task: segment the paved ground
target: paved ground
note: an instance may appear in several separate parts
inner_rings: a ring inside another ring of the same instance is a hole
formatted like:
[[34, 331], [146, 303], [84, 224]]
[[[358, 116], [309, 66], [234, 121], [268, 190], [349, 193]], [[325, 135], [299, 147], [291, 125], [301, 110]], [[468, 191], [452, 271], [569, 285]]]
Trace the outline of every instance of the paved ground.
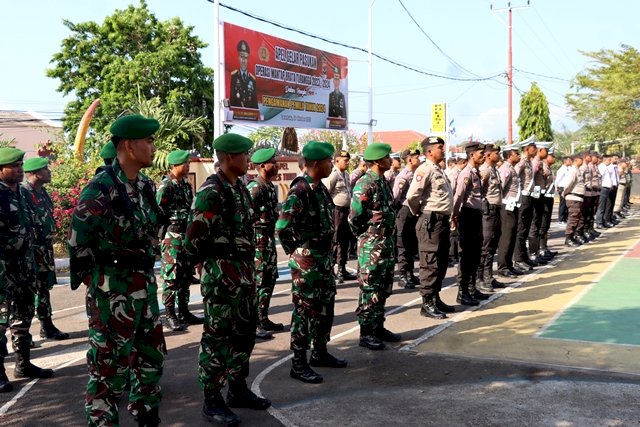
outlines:
[[[475, 310], [462, 309], [443, 322], [419, 317], [419, 293], [398, 288], [388, 303], [387, 327], [403, 334], [404, 341], [381, 352], [372, 352], [357, 346], [358, 330], [354, 312], [358, 294], [356, 282], [339, 285], [331, 351], [349, 360], [349, 367], [341, 370], [319, 369], [326, 379], [322, 385], [305, 385], [289, 378], [288, 332], [279, 333], [274, 340], [258, 343], [252, 357], [251, 374], [252, 388], [274, 401], [269, 413], [238, 410], [244, 425], [276, 426], [351, 425], [445, 425], [502, 426], [506, 425], [567, 426], [640, 425], [640, 411], [636, 408], [640, 393], [640, 370], [637, 327], [640, 302], [637, 285], [640, 218], [631, 218], [605, 233], [598, 241], [572, 251], [561, 246], [561, 229], [554, 228], [552, 244], [562, 252], [553, 265], [542, 268], [509, 287]], [[28, 426], [73, 426], [85, 423], [82, 404], [85, 383], [86, 322], [83, 291], [72, 292], [66, 285], [53, 289], [54, 319], [61, 329], [71, 332], [72, 339], [62, 342], [39, 341], [32, 354], [38, 364], [57, 369], [51, 380], [15, 381], [16, 392], [0, 395], [0, 424]], [[196, 361], [201, 328], [193, 327], [185, 333], [166, 333], [169, 350], [162, 383], [165, 394], [161, 411], [164, 426], [206, 425], [199, 415], [203, 398], [196, 381]], [[289, 324], [291, 307], [289, 280], [283, 275], [274, 295], [273, 319]], [[455, 301], [454, 270], [449, 269], [442, 298], [452, 305]], [[198, 287], [192, 286], [193, 310], [202, 311]], [[123, 426], [134, 425], [122, 402], [121, 419]], [[7, 358], [8, 373], [12, 375], [13, 356]], [[36, 336], [39, 325], [35, 321], [32, 331]]]

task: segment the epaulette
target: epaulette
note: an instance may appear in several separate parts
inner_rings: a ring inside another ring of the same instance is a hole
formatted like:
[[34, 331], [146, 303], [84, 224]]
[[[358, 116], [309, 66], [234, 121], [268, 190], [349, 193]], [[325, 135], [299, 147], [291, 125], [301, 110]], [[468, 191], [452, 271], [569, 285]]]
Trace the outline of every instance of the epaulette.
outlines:
[[232, 76], [236, 74], [237, 74], [238, 70], [236, 69], [235, 71], [234, 69], [231, 73]]

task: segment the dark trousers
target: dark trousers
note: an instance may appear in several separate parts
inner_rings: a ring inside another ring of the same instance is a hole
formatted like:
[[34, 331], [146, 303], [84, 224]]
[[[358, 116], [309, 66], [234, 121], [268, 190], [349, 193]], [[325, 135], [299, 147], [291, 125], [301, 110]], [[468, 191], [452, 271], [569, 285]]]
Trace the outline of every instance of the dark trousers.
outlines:
[[585, 196], [583, 202], [583, 209], [582, 207], [584, 218], [584, 227], [585, 231], [593, 229], [594, 225], [594, 212], [595, 210], [593, 206], [597, 204], [598, 196]]
[[396, 225], [397, 227], [396, 233], [397, 241], [397, 268], [401, 273], [406, 272], [412, 272], [414, 268], [414, 260], [415, 256], [418, 251], [418, 240], [416, 230], [416, 226], [418, 218], [411, 213], [410, 209], [406, 206], [402, 206], [398, 212]]
[[625, 187], [625, 192], [623, 200], [623, 207], [628, 206], [630, 201], [631, 189], [631, 182], [629, 182]]
[[460, 259], [458, 266], [458, 272], [457, 279], [460, 292], [467, 293], [471, 290], [475, 291], [475, 282], [476, 274], [480, 260], [483, 240], [482, 229], [482, 211], [466, 207], [462, 207], [460, 212], [458, 224], [459, 236], [458, 242]]
[[450, 230], [449, 216], [435, 213], [425, 212], [418, 218], [415, 230], [418, 238], [419, 256], [419, 263], [420, 293], [423, 297], [438, 294], [442, 288], [442, 283], [446, 274], [448, 265], [448, 261]]
[[605, 214], [604, 218], [605, 222], [609, 222], [609, 224], [612, 220], [613, 214], [613, 209], [615, 204], [615, 200], [617, 195], [617, 187], [612, 187], [606, 204], [605, 210]]
[[519, 215], [517, 227], [517, 234], [513, 257], [514, 261], [521, 262], [528, 258], [526, 244], [533, 216], [533, 211], [532, 198], [529, 196], [521, 196], [521, 204], [519, 208]]
[[550, 228], [552, 217], [554, 201], [554, 197], [543, 197], [542, 199], [543, 203], [542, 220], [541, 224], [540, 233], [541, 238], [545, 238]]
[[602, 187], [600, 193], [596, 217], [596, 225], [602, 225], [606, 222], [605, 219], [605, 214], [607, 203], [609, 200], [610, 188]]
[[544, 197], [536, 198], [531, 198], [532, 208], [532, 218], [528, 236], [529, 248], [529, 255], [535, 256], [539, 250], [540, 239], [541, 237], [541, 228], [544, 212]]
[[477, 271], [485, 277], [491, 274], [493, 261], [493, 257], [498, 247], [501, 236], [501, 215], [502, 207], [499, 205], [489, 205], [489, 212], [482, 215], [482, 228], [483, 240], [479, 270]]
[[348, 260], [349, 245], [352, 234], [348, 223], [349, 207], [335, 207], [333, 215], [334, 226], [333, 249], [336, 263], [341, 267], [345, 266]]
[[569, 210], [569, 214], [568, 218], [567, 225], [565, 232], [565, 236], [571, 237], [583, 234], [584, 223], [583, 216], [583, 202], [574, 200], [567, 200], [567, 205]]
[[560, 201], [559, 200], [558, 215], [558, 221], [561, 222], [566, 222], [567, 220], [568, 214], [568, 210], [566, 204], [565, 198], [562, 194], [564, 190], [564, 188], [557, 187], [558, 192]]
[[498, 270], [503, 270], [513, 269], [513, 254], [516, 243], [517, 233], [517, 229], [519, 214], [519, 208], [516, 208], [512, 211], [508, 211], [503, 207], [501, 211], [501, 234], [498, 246], [498, 251], [497, 262]]

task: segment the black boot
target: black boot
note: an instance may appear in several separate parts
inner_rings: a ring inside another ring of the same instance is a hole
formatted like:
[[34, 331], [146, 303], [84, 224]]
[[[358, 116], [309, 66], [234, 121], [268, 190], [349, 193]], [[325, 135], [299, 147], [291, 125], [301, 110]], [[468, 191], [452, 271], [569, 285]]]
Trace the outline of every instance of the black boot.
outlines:
[[478, 281], [476, 287], [476, 291], [486, 292], [490, 293], [495, 292], [492, 282], [493, 278], [491, 277], [491, 273], [489, 269], [485, 268], [483, 271], [482, 281]]
[[255, 336], [258, 339], [267, 340], [274, 339], [273, 334], [269, 331], [265, 330], [261, 325], [257, 325], [256, 329]]
[[470, 295], [469, 291], [465, 291], [459, 290], [458, 293], [456, 300], [458, 303], [462, 305], [475, 306], [479, 305], [479, 302]]
[[175, 310], [175, 306], [173, 303], [169, 303], [165, 301], [165, 318], [167, 326], [170, 330], [175, 331], [184, 331], [186, 328], [185, 324], [184, 324], [177, 318]]
[[220, 392], [221, 391], [205, 391], [205, 398], [202, 410], [203, 417], [210, 422], [214, 421], [226, 427], [234, 427], [240, 424], [240, 418], [233, 412], [229, 408], [225, 402]]
[[343, 368], [347, 366], [347, 360], [337, 358], [329, 353], [326, 346], [315, 346], [311, 353], [309, 364], [310, 366], [317, 367]]
[[295, 379], [299, 380], [306, 383], [320, 383], [323, 381], [323, 377], [314, 371], [309, 365], [307, 361], [306, 350], [294, 350], [294, 354], [292, 362], [292, 367], [290, 371], [290, 376]]
[[572, 247], [577, 247], [581, 245], [573, 239], [573, 235], [567, 235], [565, 241], [565, 246]]
[[30, 362], [30, 349], [27, 342], [25, 345], [25, 349], [20, 349], [16, 351], [15, 356], [16, 359], [14, 373], [15, 378], [51, 378], [53, 375], [53, 370], [49, 369], [43, 369], [35, 365]]
[[378, 338], [373, 334], [373, 325], [360, 325], [360, 333], [359, 346], [367, 348], [375, 351], [382, 350], [386, 347], [384, 343]]
[[425, 317], [441, 320], [447, 318], [446, 314], [439, 310], [436, 305], [436, 298], [432, 295], [426, 295], [422, 297], [423, 302], [421, 306], [420, 314]]
[[43, 338], [58, 340], [65, 340], [69, 338], [69, 334], [63, 332], [56, 328], [52, 321], [51, 317], [46, 317], [41, 320], [40, 337]]
[[270, 319], [266, 318], [260, 322], [263, 329], [267, 331], [283, 331], [285, 326], [281, 323], [275, 323], [270, 320]]
[[411, 277], [411, 275], [407, 272], [403, 271], [401, 274], [399, 281], [399, 286], [406, 289], [415, 289], [415, 284]]
[[268, 399], [259, 397], [248, 388], [244, 380], [235, 380], [229, 382], [229, 389], [227, 395], [227, 406], [234, 408], [247, 408], [257, 410], [265, 410], [271, 406], [271, 402]]
[[340, 274], [343, 280], [344, 281], [349, 281], [356, 280], [357, 276], [355, 274], [351, 273], [347, 270], [345, 264], [340, 267], [339, 276]]
[[410, 289], [412, 289], [420, 285], [420, 279], [416, 276], [414, 275], [413, 271], [410, 271], [409, 274], [410, 279], [413, 284], [413, 288]]
[[13, 390], [13, 386], [9, 381], [6, 375], [5, 369], [4, 366], [4, 356], [0, 356], [0, 393], [9, 392]]
[[384, 327], [384, 320], [376, 322], [374, 326], [374, 334], [379, 340], [389, 342], [400, 342], [402, 339], [400, 334], [394, 333]]
[[140, 414], [134, 418], [138, 422], [138, 426], [143, 427], [157, 427], [161, 421], [159, 417], [159, 409], [160, 408], [156, 407], [143, 414]]
[[179, 301], [179, 307], [178, 320], [182, 323], [186, 325], [199, 325], [204, 323], [204, 316], [198, 316], [189, 311], [188, 304], [188, 296], [187, 299], [183, 301]]
[[439, 310], [443, 313], [451, 313], [455, 312], [455, 308], [452, 306], [448, 305], [442, 301], [439, 295], [439, 293], [434, 294], [434, 299], [436, 307]]

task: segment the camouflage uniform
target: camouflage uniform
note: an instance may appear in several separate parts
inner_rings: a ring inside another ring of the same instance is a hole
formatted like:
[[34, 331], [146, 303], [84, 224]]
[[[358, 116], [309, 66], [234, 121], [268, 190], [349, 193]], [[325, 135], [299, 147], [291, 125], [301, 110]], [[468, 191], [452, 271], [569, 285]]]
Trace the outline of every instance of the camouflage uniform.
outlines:
[[[360, 325], [370, 325], [374, 328], [384, 323], [385, 302], [392, 292], [394, 270], [395, 264], [395, 213], [391, 191], [383, 176], [378, 175], [372, 170], [368, 170], [365, 174], [356, 184], [354, 189], [349, 218], [349, 222], [352, 230], [358, 237], [358, 253], [360, 292], [358, 307], [356, 311]], [[378, 298], [377, 302], [371, 301], [374, 296]]]
[[278, 275], [276, 244], [274, 235], [275, 229], [275, 224], [278, 214], [278, 203], [276, 190], [274, 184], [266, 181], [260, 175], [253, 181], [249, 182], [247, 187], [251, 197], [252, 207], [257, 216], [254, 224], [255, 232], [255, 282], [257, 286], [258, 321], [264, 326], [268, 319], [268, 310]]
[[49, 292], [57, 282], [55, 271], [55, 264], [53, 250], [53, 235], [56, 224], [53, 215], [53, 203], [46, 190], [43, 188], [38, 191], [27, 181], [21, 184], [29, 196], [28, 200], [34, 213], [34, 225], [36, 233], [36, 238], [34, 244], [34, 256], [37, 270], [36, 273], [36, 291], [35, 304], [37, 317], [41, 321], [52, 316], [52, 310], [50, 296]]
[[12, 191], [4, 182], [0, 181], [0, 249], [2, 264], [0, 275], [0, 364], [2, 364], [7, 354], [7, 345], [6, 331], [8, 327], [11, 331], [12, 345], [15, 353], [28, 361], [29, 359], [31, 336], [29, 331], [35, 311], [34, 301], [36, 292], [35, 281], [36, 266], [34, 261], [33, 244], [35, 236], [33, 213], [27, 200], [29, 196], [25, 189], [19, 186], [17, 192]]
[[217, 174], [211, 175], [197, 191], [190, 215], [185, 237], [185, 250], [194, 263], [203, 262], [201, 289], [204, 300], [205, 319], [199, 354], [199, 385], [206, 393], [219, 393], [228, 379], [232, 381], [244, 381], [249, 373], [249, 359], [255, 344], [256, 316], [256, 289], [254, 279], [254, 258], [255, 250], [253, 225], [255, 220], [248, 191], [239, 178], [234, 186], [219, 169]]
[[168, 218], [169, 223], [165, 231], [161, 245], [162, 260], [160, 274], [163, 280], [163, 303], [165, 307], [174, 310], [177, 301], [181, 314], [185, 311], [188, 306], [193, 268], [187, 261], [183, 248], [184, 234], [186, 229], [189, 212], [193, 198], [193, 190], [187, 177], [179, 179], [170, 174], [162, 180], [155, 197], [160, 207]]
[[323, 183], [314, 184], [313, 180], [305, 173], [302, 177], [296, 178], [292, 183], [287, 198], [282, 206], [282, 211], [276, 225], [276, 232], [286, 253], [290, 255], [289, 265], [291, 269], [293, 282], [292, 293], [294, 307], [291, 325], [291, 349], [295, 351], [306, 351], [313, 340], [314, 347], [325, 348], [330, 339], [330, 334], [333, 321], [336, 287], [331, 249], [334, 230], [333, 215], [334, 206], [328, 191]]
[[156, 203], [154, 185], [148, 177], [139, 173], [135, 182], [130, 183], [116, 158], [112, 166], [94, 177], [83, 190], [72, 217], [69, 243], [71, 288], [76, 289], [83, 282], [87, 284], [86, 305], [89, 322], [89, 349], [87, 355], [89, 377], [85, 405], [89, 425], [118, 425], [118, 404], [129, 375], [131, 382], [128, 410], [135, 416], [143, 417], [159, 407], [162, 395], [160, 384], [166, 347], [159, 315], [156, 278], [153, 270], [155, 258], [153, 248], [157, 241], [157, 225], [160, 211]]

